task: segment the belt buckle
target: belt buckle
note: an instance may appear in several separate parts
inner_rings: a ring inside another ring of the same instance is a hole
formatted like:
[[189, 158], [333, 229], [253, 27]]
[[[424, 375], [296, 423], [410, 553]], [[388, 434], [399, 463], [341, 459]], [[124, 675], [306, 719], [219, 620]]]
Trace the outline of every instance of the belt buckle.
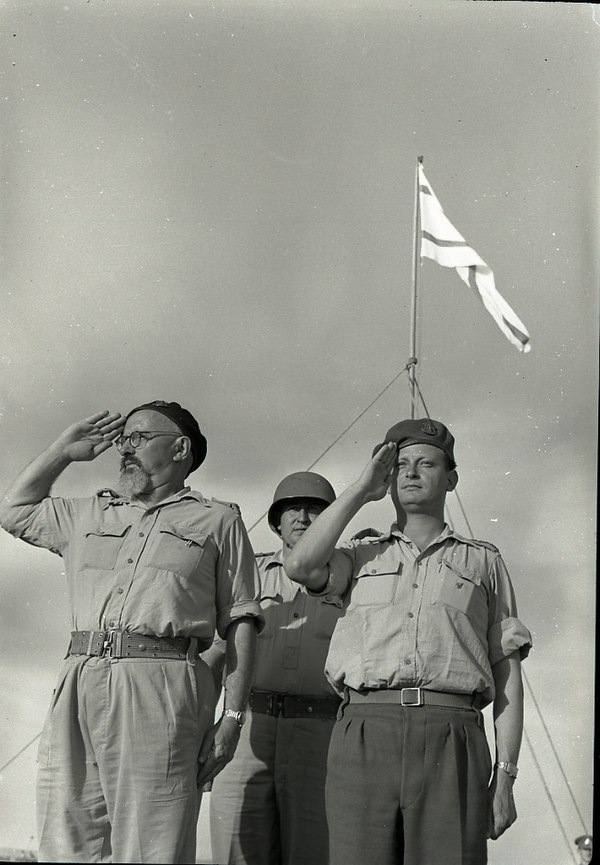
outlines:
[[[419, 706], [423, 705], [423, 699], [420, 687], [414, 687], [410, 688], [402, 688], [400, 692], [402, 706]], [[414, 694], [414, 700], [412, 697]]]
[[279, 715], [283, 713], [283, 702], [282, 695], [278, 693], [269, 693], [267, 697], [268, 714], [274, 717], [278, 717]]
[[106, 635], [102, 645], [102, 651], [100, 657], [105, 657], [112, 660], [112, 653], [114, 646], [115, 634], [115, 630], [109, 630], [105, 632]]

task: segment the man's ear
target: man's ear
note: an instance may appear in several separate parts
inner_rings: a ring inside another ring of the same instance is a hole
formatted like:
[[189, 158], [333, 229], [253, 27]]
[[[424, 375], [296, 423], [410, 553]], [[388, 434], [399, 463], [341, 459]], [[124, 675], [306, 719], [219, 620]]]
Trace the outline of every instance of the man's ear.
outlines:
[[183, 461], [191, 454], [191, 442], [188, 436], [181, 436], [176, 439], [174, 445], [175, 449], [175, 453], [173, 457], [174, 461]]
[[453, 491], [456, 487], [458, 483], [459, 478], [456, 469], [452, 469], [449, 474], [448, 477], [447, 487], [447, 491]]

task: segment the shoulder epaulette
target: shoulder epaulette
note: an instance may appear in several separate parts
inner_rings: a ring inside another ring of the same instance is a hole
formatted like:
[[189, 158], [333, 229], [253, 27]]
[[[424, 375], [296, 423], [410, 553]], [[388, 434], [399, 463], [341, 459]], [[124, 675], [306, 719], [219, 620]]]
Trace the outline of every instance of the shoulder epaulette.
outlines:
[[226, 506], [233, 510], [237, 515], [241, 515], [241, 511], [238, 504], [235, 503], [217, 499], [213, 497], [211, 497], [210, 501]]
[[469, 538], [460, 535], [454, 532], [454, 537], [463, 542], [469, 544], [473, 546], [481, 546], [491, 551], [499, 554], [499, 550], [494, 544], [490, 542], [477, 539]]
[[359, 531], [351, 536], [351, 540], [363, 540], [369, 542], [376, 542], [381, 541], [382, 538], [389, 537], [389, 532], [387, 535], [374, 528], [366, 528]]
[[261, 558], [270, 557], [274, 555], [275, 555], [275, 551], [271, 552], [265, 552], [255, 553], [255, 558]]
[[108, 497], [117, 498], [119, 494], [110, 488], [104, 488], [96, 491], [96, 496], [101, 497]]

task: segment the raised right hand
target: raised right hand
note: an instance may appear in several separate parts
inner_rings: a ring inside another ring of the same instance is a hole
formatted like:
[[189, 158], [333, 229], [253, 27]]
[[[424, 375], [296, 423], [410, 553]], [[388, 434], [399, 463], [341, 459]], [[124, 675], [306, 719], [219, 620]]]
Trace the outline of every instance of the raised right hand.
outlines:
[[396, 459], [397, 445], [393, 442], [388, 442], [379, 449], [366, 466], [357, 482], [362, 489], [365, 501], [376, 501], [384, 498], [390, 485]]
[[107, 409], [71, 425], [60, 435], [57, 441], [65, 457], [71, 461], [91, 461], [110, 448], [114, 440], [122, 431], [125, 420], [119, 413], [110, 413]]

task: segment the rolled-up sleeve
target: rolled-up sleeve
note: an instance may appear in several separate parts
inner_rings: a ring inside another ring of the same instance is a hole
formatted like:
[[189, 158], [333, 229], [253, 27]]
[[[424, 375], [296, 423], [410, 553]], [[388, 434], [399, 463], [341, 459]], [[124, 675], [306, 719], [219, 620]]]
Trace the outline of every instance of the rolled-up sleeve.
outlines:
[[329, 596], [343, 598], [346, 593], [350, 584], [354, 565], [353, 547], [349, 544], [348, 547], [344, 547], [336, 548], [327, 566], [328, 572], [328, 578], [323, 588], [317, 591], [307, 589], [308, 594], [317, 597], [321, 597], [328, 598]]
[[504, 658], [518, 651], [522, 660], [527, 657], [532, 646], [532, 638], [530, 632], [518, 616], [515, 595], [509, 575], [501, 557], [498, 553], [491, 562], [490, 580], [493, 590], [493, 601], [490, 607], [490, 623], [488, 633], [488, 648], [490, 665], [493, 666]]
[[509, 617], [494, 625], [490, 630], [488, 636], [490, 665], [493, 666], [501, 660], [514, 652], [519, 651], [522, 660], [526, 658], [532, 646], [531, 634], [522, 622], [516, 617]]
[[72, 534], [76, 510], [75, 500], [65, 499], [58, 497], [47, 497], [38, 503], [11, 507], [4, 509], [2, 517], [2, 527], [13, 536], [35, 546], [45, 548], [61, 556], [68, 543]]
[[255, 619], [258, 630], [262, 630], [264, 623], [264, 616], [259, 603], [260, 595], [259, 575], [253, 550], [243, 523], [240, 517], [236, 516], [232, 521], [226, 532], [220, 550], [216, 577], [217, 617], [217, 632], [224, 639], [231, 623], [239, 618], [250, 617]]

